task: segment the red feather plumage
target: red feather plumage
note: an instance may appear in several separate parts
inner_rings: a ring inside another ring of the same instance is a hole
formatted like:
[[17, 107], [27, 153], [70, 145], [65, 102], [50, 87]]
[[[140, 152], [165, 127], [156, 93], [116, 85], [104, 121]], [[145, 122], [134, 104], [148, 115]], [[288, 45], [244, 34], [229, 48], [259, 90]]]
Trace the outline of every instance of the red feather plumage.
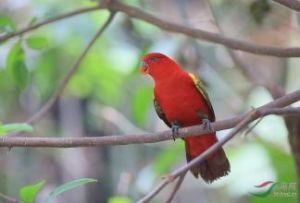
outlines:
[[[202, 123], [199, 113], [207, 115], [207, 116], [210, 121], [214, 121], [215, 116], [211, 106], [205, 95], [202, 94], [197, 87], [191, 76], [180, 68], [178, 64], [168, 57], [159, 53], [152, 53], [143, 57], [142, 63], [141, 72], [149, 74], [153, 79], [155, 83], [154, 92], [155, 99], [161, 110], [162, 111], [160, 117], [170, 126], [172, 122], [176, 122], [180, 124], [181, 127], [185, 127], [200, 124]], [[227, 174], [230, 169], [229, 163], [222, 148], [210, 156], [203, 162], [191, 169], [191, 171], [197, 178], [199, 173], [206, 182], [211, 182], [216, 179]], [[189, 161], [196, 157], [216, 142], [217, 140], [215, 133], [190, 137], [185, 138], [186, 153], [187, 161]]]

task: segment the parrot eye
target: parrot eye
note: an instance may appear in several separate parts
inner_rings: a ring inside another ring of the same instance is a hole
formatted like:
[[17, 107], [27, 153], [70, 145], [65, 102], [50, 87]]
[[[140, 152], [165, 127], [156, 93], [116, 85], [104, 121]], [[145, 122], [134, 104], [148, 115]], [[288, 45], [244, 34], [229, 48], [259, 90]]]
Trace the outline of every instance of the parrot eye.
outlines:
[[153, 57], [152, 57], [148, 59], [149, 63], [154, 63], [160, 58], [156, 56], [155, 56]]

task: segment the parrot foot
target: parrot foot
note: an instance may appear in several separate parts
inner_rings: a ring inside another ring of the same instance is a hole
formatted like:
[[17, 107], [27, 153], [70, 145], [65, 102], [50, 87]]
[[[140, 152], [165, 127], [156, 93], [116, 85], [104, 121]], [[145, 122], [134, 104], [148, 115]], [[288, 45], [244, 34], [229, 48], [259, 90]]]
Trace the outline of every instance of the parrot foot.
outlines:
[[211, 122], [207, 119], [202, 119], [203, 128], [204, 130], [208, 130], [210, 132], [214, 132], [213, 127], [212, 129]]
[[171, 130], [172, 128], [172, 135], [174, 142], [176, 138], [176, 136], [180, 135], [179, 134], [178, 131], [180, 127], [177, 123], [172, 123]]

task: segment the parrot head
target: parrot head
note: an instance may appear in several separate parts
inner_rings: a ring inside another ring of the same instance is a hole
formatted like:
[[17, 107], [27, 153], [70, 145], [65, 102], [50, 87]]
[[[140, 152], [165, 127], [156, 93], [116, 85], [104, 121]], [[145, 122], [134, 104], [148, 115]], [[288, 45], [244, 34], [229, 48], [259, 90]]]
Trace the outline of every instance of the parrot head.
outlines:
[[179, 66], [170, 58], [163, 54], [159, 53], [152, 53], [148, 54], [143, 57], [141, 62], [140, 73], [145, 74], [149, 74], [154, 79], [155, 79], [161, 76], [164, 77], [172, 73], [173, 70], [178, 68]]

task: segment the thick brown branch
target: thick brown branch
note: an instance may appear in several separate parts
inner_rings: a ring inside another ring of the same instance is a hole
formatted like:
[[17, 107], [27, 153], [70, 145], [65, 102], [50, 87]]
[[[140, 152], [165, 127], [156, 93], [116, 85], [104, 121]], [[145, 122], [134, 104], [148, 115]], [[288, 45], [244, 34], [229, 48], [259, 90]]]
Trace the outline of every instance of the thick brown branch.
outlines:
[[70, 68], [68, 72], [62, 80], [57, 90], [54, 94], [48, 101], [48, 102], [43, 105], [38, 112], [36, 112], [33, 116], [29, 118], [26, 122], [31, 124], [35, 122], [41, 118], [45, 113], [47, 113], [57, 100], [59, 98], [68, 82], [74, 73], [75, 73], [83, 59], [87, 54], [90, 49], [96, 41], [104, 31], [110, 23], [112, 20], [114, 16], [114, 12], [110, 14], [110, 15], [106, 21], [86, 47], [76, 61], [74, 65]]
[[[172, 131], [166, 131], [141, 135], [131, 135], [123, 136], [119, 135], [99, 137], [77, 137], [63, 138], [51, 137], [47, 138], [43, 137], [13, 137], [5, 136], [0, 138], [0, 147], [42, 147], [63, 148], [86, 147], [91, 147], [107, 145], [121, 145], [147, 143], [152, 143], [164, 141], [172, 139]], [[275, 108], [274, 112], [277, 113], [287, 114], [294, 113], [299, 113], [299, 108], [294, 108], [290, 107], [283, 110], [278, 109], [289, 105], [295, 102], [300, 100], [300, 89], [294, 92], [286, 95], [256, 109], [259, 114], [252, 118], [251, 122], [252, 121], [260, 117], [268, 115], [273, 113], [271, 108]], [[216, 131], [235, 127], [237, 124], [247, 116], [247, 113], [242, 115], [238, 116], [228, 119], [211, 123], [212, 128]], [[208, 133], [208, 131], [203, 129], [202, 125], [194, 126], [180, 129], [178, 137], [193, 136]]]
[[291, 9], [298, 11], [300, 11], [300, 1], [294, 0], [273, 0], [273, 1], [285, 6]]
[[288, 48], [282, 48], [264, 45], [255, 44], [254, 42], [248, 42], [240, 40], [236, 40], [232, 38], [226, 37], [220, 34], [206, 31], [198, 29], [194, 29], [184, 26], [166, 21], [156, 17], [155, 16], [143, 11], [140, 9], [130, 6], [124, 4], [117, 1], [114, 1], [107, 5], [107, 8], [113, 9], [115, 11], [119, 11], [125, 13], [131, 17], [136, 18], [157, 26], [165, 30], [178, 33], [181, 33], [191, 37], [216, 43], [221, 44], [230, 48], [243, 51], [249, 52], [255, 54], [269, 55], [273, 56], [284, 57], [296, 57], [300, 56], [300, 47]]
[[0, 37], [0, 42], [6, 41], [7, 40], [16, 36], [19, 36], [31, 31], [48, 24], [55, 22], [81, 14], [98, 10], [101, 8], [98, 4], [97, 6], [86, 8], [79, 9], [62, 15], [51, 18], [41, 22], [28, 27], [6, 35]]

